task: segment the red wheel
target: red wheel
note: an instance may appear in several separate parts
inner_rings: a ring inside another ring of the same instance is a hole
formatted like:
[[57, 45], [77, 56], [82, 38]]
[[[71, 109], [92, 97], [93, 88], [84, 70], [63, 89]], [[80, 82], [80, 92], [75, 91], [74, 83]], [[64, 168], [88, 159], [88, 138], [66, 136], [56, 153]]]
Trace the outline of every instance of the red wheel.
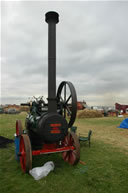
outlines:
[[62, 156], [64, 160], [65, 161], [72, 165], [73, 165], [77, 164], [80, 158], [80, 146], [79, 141], [77, 135], [73, 132], [69, 133], [68, 133], [67, 137], [66, 135], [65, 137], [62, 144], [65, 146], [70, 146], [68, 145], [76, 147], [75, 148], [74, 150], [65, 152], [62, 153]]
[[16, 135], [18, 136], [23, 134], [23, 130], [21, 120], [16, 120]]
[[32, 155], [31, 144], [29, 138], [27, 134], [22, 134], [20, 138], [20, 161], [21, 167], [24, 173], [30, 172], [29, 171], [31, 168], [32, 170]]

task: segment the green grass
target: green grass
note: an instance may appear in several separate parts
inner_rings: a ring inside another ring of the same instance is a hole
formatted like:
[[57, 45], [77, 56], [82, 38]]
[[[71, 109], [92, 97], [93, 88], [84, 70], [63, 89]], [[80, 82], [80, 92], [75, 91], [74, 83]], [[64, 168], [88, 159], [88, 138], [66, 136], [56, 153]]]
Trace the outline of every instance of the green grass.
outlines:
[[109, 125], [117, 125], [115, 126], [120, 125], [120, 123], [122, 119], [123, 118], [111, 117], [105, 117], [103, 118], [91, 118], [81, 119], [77, 119], [77, 122], [84, 123], [82, 124], [86, 123], [86, 125], [96, 126], [97, 125], [104, 125], [102, 126], [106, 125], [108, 126]]
[[[15, 159], [15, 149], [14, 144], [10, 144], [7, 148], [0, 149], [0, 192], [5, 193], [67, 193], [128, 193], [128, 187], [127, 183], [128, 177], [128, 158], [127, 149], [123, 149], [118, 147], [116, 143], [111, 144], [104, 139], [108, 139], [109, 135], [106, 131], [106, 129], [111, 132], [115, 132], [115, 141], [122, 131], [123, 133], [122, 137], [128, 131], [124, 130], [123, 131], [116, 128], [121, 123], [121, 119], [115, 118], [96, 118], [94, 119], [85, 119], [77, 120], [76, 124], [79, 126], [78, 130], [87, 133], [89, 128], [93, 128], [93, 132], [91, 148], [90, 148], [85, 144], [81, 142], [81, 160], [87, 164], [85, 165], [79, 164], [75, 166], [71, 166], [64, 162], [61, 157], [61, 154], [56, 154], [37, 156], [33, 157], [33, 167], [41, 166], [47, 161], [52, 160], [55, 164], [55, 170], [46, 177], [36, 182], [29, 174], [23, 174], [21, 170], [20, 165]], [[20, 114], [18, 115], [1, 115], [0, 122], [0, 134], [6, 137], [13, 138], [15, 131], [15, 123], [16, 119], [21, 119], [24, 124], [25, 114]], [[104, 137], [98, 137], [101, 133], [105, 135]], [[124, 147], [126, 145], [123, 143]]]

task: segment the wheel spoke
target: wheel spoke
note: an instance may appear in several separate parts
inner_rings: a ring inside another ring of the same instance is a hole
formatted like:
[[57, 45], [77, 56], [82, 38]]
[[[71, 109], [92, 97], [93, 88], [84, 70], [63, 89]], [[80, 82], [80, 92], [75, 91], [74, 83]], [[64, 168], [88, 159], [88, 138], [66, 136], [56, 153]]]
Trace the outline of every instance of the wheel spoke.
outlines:
[[66, 102], [66, 83], [64, 86], [64, 102]]
[[70, 153], [69, 159], [69, 163], [72, 165], [75, 163], [76, 159], [76, 157], [74, 153], [73, 152], [72, 150]]
[[67, 104], [71, 97], [71, 94], [66, 101], [65, 104], [66, 105]]
[[66, 109], [64, 107], [64, 118], [66, 118]]
[[67, 161], [68, 157], [68, 152], [63, 152], [62, 156], [63, 156], [64, 161]]
[[69, 141], [68, 138], [68, 134], [65, 138], [65, 142], [64, 143], [68, 146]]
[[64, 105], [64, 101], [61, 95], [60, 98], [62, 101]]
[[71, 116], [72, 113], [68, 107], [67, 105], [66, 108], [70, 116]]
[[68, 162], [69, 162], [70, 152], [67, 152], [67, 155], [65, 161]]
[[72, 136], [70, 134], [70, 138], [69, 141], [70, 139], [69, 144], [72, 145], [73, 145], [73, 141], [74, 143]]

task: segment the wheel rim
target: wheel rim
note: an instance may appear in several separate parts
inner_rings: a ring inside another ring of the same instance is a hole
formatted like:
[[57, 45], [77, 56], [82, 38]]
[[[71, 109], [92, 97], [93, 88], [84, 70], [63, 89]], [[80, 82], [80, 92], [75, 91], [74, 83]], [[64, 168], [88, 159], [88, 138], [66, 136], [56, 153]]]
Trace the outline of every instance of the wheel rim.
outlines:
[[21, 169], [22, 167], [23, 171], [26, 171], [26, 158], [25, 147], [23, 137], [21, 137], [20, 144], [20, 151], [22, 154], [20, 157]]
[[66, 146], [74, 146], [75, 148], [74, 150], [65, 152], [62, 153], [62, 158], [63, 158], [65, 162], [67, 162], [72, 165], [73, 165], [77, 164], [80, 158], [80, 145], [78, 139], [78, 137], [72, 132], [70, 133], [66, 136], [65, 137], [63, 141], [63, 145]]
[[20, 161], [21, 167], [24, 173], [29, 172], [29, 171], [32, 167], [32, 154], [31, 145], [28, 135], [23, 135], [25, 134], [21, 135], [20, 140]]
[[23, 130], [21, 120], [16, 120], [16, 135], [18, 136], [22, 134], [23, 132]]
[[77, 111], [77, 98], [75, 89], [72, 83], [70, 82], [63, 81], [59, 86], [57, 93], [57, 95], [58, 105], [59, 105], [61, 109], [61, 113], [64, 118], [67, 119], [68, 124], [68, 128], [70, 128], [73, 124], [75, 120]]

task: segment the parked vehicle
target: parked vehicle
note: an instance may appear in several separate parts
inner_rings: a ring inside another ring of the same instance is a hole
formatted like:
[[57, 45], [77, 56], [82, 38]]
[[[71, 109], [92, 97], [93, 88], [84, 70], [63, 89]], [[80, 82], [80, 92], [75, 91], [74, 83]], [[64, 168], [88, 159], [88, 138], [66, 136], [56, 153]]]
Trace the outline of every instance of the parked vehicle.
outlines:
[[4, 108], [2, 107], [0, 107], [0, 114], [3, 114], [4, 112]]
[[14, 114], [21, 113], [15, 109], [11, 108], [9, 109], [8, 109], [6, 113], [9, 114]]

